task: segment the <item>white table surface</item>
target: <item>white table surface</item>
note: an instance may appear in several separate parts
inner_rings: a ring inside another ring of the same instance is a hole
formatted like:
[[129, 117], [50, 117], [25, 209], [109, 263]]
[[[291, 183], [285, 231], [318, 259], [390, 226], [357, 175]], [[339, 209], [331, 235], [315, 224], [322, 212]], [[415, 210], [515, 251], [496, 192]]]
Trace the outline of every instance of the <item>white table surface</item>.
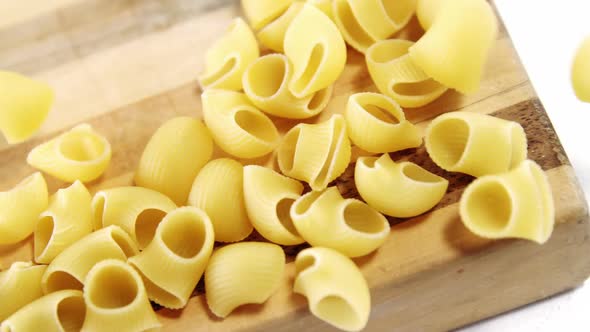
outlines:
[[[590, 104], [581, 103], [576, 99], [570, 84], [570, 74], [572, 59], [575, 51], [584, 37], [590, 34], [590, 0], [494, 0], [535, 89], [541, 100], [560, 138], [585, 192], [587, 202], [590, 197]], [[590, 280], [576, 289], [478, 323], [461, 329], [462, 332], [514, 331], [525, 332], [567, 332], [590, 331]], [[580, 252], [580, 255], [586, 255], [590, 260], [590, 252]]]

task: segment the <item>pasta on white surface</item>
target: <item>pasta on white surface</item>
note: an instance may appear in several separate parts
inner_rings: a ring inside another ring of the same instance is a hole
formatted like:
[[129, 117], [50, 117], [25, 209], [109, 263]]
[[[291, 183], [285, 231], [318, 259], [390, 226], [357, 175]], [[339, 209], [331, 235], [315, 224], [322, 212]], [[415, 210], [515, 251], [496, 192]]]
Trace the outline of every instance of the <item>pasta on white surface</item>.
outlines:
[[14, 144], [22, 142], [29, 138], [37, 132], [46, 118], [54, 101], [54, 94], [51, 88], [47, 84], [29, 78], [14, 72], [4, 71], [0, 70], [0, 91], [2, 91], [0, 98], [0, 130], [9, 144]]
[[303, 243], [304, 241], [299, 235], [293, 224], [290, 214], [290, 209], [293, 204], [301, 195], [304, 189], [302, 184], [296, 180], [284, 176], [268, 168], [255, 165], [249, 165], [244, 167], [244, 194], [246, 209], [250, 220], [254, 228], [265, 238], [275, 243], [283, 245], [294, 245]]
[[329, 17], [316, 7], [310, 4], [304, 4], [302, 8], [293, 19], [285, 33], [284, 42], [284, 53], [293, 65], [293, 77], [289, 85], [289, 89], [294, 96], [302, 98], [324, 89], [333, 84], [343, 71], [347, 56], [345, 43], [337, 27]]
[[339, 192], [337, 187], [330, 187], [323, 192], [313, 191], [305, 194], [292, 205], [290, 215], [296, 229], [303, 239], [315, 247], [326, 247], [336, 250], [349, 257], [355, 257], [367, 255], [382, 245], [389, 235], [390, 227], [385, 217], [377, 211], [361, 201], [356, 199], [344, 199]]
[[142, 252], [128, 259], [128, 263], [138, 270], [144, 282], [148, 296], [151, 300], [167, 308], [178, 309], [184, 307], [203, 273], [213, 250], [214, 238], [213, 227], [209, 218], [202, 210], [192, 207], [182, 207], [169, 213], [158, 226], [154, 238]]
[[80, 331], [86, 317], [86, 307], [84, 301], [82, 292], [78, 290], [63, 290], [43, 296], [28, 304], [2, 322], [0, 326], [0, 332], [19, 332], [42, 331], [52, 331], [75, 332]]
[[97, 192], [92, 200], [92, 210], [95, 230], [112, 225], [117, 225], [127, 232], [138, 245], [140, 249], [145, 248], [154, 236], [157, 227], [166, 214], [177, 208], [176, 204], [167, 196], [157, 191], [141, 187], [134, 187], [128, 186], [107, 189]]
[[385, 95], [374, 93], [356, 93], [349, 97], [345, 113], [345, 117], [347, 125], [347, 132], [352, 142], [357, 146], [366, 151], [375, 153], [392, 152], [420, 146], [422, 143], [422, 137], [417, 127], [407, 120], [403, 111], [399, 105], [393, 100]]
[[91, 205], [92, 196], [81, 182], [77, 181], [67, 188], [58, 190], [50, 199], [48, 209], [43, 212], [39, 217], [34, 235], [34, 253], [36, 262], [48, 264], [60, 253], [69, 246], [85, 236], [91, 233], [93, 229]]
[[320, 113], [327, 105], [332, 95], [332, 85], [311, 95], [302, 98], [298, 98], [293, 95], [288, 88], [288, 84], [293, 76], [293, 69], [291, 64], [286, 56], [282, 54], [270, 54], [261, 57], [252, 64], [246, 71], [243, 78], [243, 82], [244, 92], [252, 103], [261, 110], [269, 114], [279, 117], [295, 119], [302, 119], [312, 117]]
[[465, 226], [474, 233], [482, 237], [494, 239], [505, 238], [518, 238], [527, 239], [542, 244], [548, 240], [553, 230], [555, 221], [555, 208], [551, 188], [546, 175], [538, 164], [530, 160], [525, 160], [512, 170], [504, 173], [484, 176], [473, 181], [465, 190], [460, 201], [460, 215]]
[[438, 204], [444, 196], [448, 187], [448, 180], [434, 174], [413, 163], [407, 161], [398, 163], [393, 162], [387, 153], [379, 157], [362, 157], [358, 159], [355, 168], [355, 185], [360, 195], [367, 204], [384, 214], [395, 217], [404, 218], [416, 216], [426, 212]]
[[38, 146], [31, 150], [27, 157], [27, 163], [33, 167], [42, 171], [56, 178], [66, 182], [74, 182], [78, 180], [82, 182], [89, 182], [94, 180], [101, 176], [105, 171], [109, 164], [111, 159], [111, 146], [107, 139], [94, 130], [89, 124], [81, 124], [66, 132]]
[[288, 131], [278, 149], [278, 162], [281, 172], [288, 176], [308, 183], [313, 190], [324, 190], [328, 184], [342, 174], [348, 165], [351, 157], [351, 145], [346, 130], [346, 124], [342, 115], [336, 114], [326, 121], [316, 124], [310, 124], [300, 123]]
[[275, 244], [259, 242], [242, 242], [225, 246], [215, 251], [211, 257], [205, 273], [206, 301], [213, 315], [223, 318], [229, 315], [233, 310], [239, 306], [250, 303], [260, 304], [266, 301], [278, 288], [284, 273], [285, 265], [285, 255], [281, 247]]
[[432, 160], [439, 166], [448, 171], [466, 173], [476, 177], [488, 174], [500, 173], [513, 168], [527, 158], [527, 139], [523, 128], [519, 123], [502, 119], [488, 115], [468, 112], [451, 112], [439, 116], [432, 121], [426, 129], [425, 140], [425, 147]]
[[347, 331], [360, 331], [365, 327], [369, 319], [371, 302], [369, 288], [364, 277], [352, 260], [338, 252], [328, 248], [315, 247], [303, 250], [297, 256], [295, 262], [296, 273], [293, 291], [306, 297], [308, 301], [308, 306], [313, 315], [326, 322], [340, 329]]
[[253, 227], [248, 218], [244, 200], [243, 181], [243, 166], [237, 161], [227, 158], [221, 158], [209, 162], [201, 171], [195, 179], [192, 188], [188, 201], [188, 205], [196, 207], [204, 211], [210, 218], [214, 228], [215, 240], [221, 242], [234, 242], [243, 240], [252, 232]]
[[205, 90], [209, 88], [225, 89], [238, 91], [242, 89], [242, 76], [247, 66], [259, 57], [259, 50], [257, 40], [249, 26], [240, 18], [235, 18], [224, 34], [224, 35], [213, 44], [207, 51], [205, 55], [205, 69], [198, 79], [202, 89]]
[[143, 283], [139, 274], [131, 266], [120, 260], [108, 259], [96, 264], [89, 272], [85, 280], [84, 293], [84, 302], [86, 306], [86, 316], [81, 331], [143, 331], [161, 328], [161, 324], [151, 306]]
[[16, 243], [24, 239], [33, 233], [40, 213], [46, 209], [48, 204], [48, 192], [46, 183], [41, 173], [37, 172], [24, 179], [11, 190], [0, 192], [0, 244], [11, 244]]
[[47, 267], [46, 265], [34, 265], [30, 262], [15, 262], [6, 270], [0, 272], [0, 300], [0, 320], [1, 322], [24, 306], [33, 301], [43, 296], [43, 292], [41, 288], [41, 278]]
[[126, 261], [129, 257], [134, 256], [139, 253], [136, 245], [128, 234], [119, 227], [112, 225], [92, 233], [86, 236], [64, 250], [50, 263], [42, 278], [41, 284], [45, 294], [64, 289], [74, 289], [83, 290], [84, 281], [91, 268], [101, 261], [108, 259], [116, 259], [122, 261]]
[[420, 107], [428, 104], [435, 100], [445, 93], [448, 89], [433, 79], [417, 66], [408, 53], [409, 48], [411, 48], [414, 43], [410, 41], [401, 39], [391, 39], [380, 41], [375, 43], [367, 49], [365, 58], [370, 76], [380, 92], [392, 98], [403, 107], [411, 108]]
[[177, 117], [169, 120], [160, 126], [150, 139], [143, 152], [134, 179], [136, 185], [158, 191], [169, 197], [178, 205], [183, 205], [186, 201], [190, 191], [191, 184], [198, 172], [210, 159], [213, 153], [213, 141], [209, 130], [200, 120], [189, 117]]
[[221, 149], [235, 157], [244, 158], [256, 158], [270, 153], [277, 145], [280, 137], [277, 129], [272, 121], [263, 113], [252, 104], [245, 94], [227, 90], [208, 89], [202, 94], [203, 114], [204, 120], [212, 135], [215, 142]]

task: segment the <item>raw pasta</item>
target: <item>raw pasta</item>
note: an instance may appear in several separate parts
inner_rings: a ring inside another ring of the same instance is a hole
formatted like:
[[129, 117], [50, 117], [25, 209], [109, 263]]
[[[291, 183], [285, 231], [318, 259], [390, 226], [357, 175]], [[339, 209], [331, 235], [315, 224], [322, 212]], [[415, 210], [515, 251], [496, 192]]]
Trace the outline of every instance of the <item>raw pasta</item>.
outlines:
[[166, 214], [177, 208], [176, 204], [169, 198], [162, 193], [149, 189], [141, 187], [133, 187], [128, 186], [107, 189], [96, 193], [92, 201], [92, 206], [94, 225], [95, 230], [112, 225], [117, 225], [127, 232], [138, 245], [140, 249], [145, 248], [154, 236], [157, 226]]
[[160, 328], [161, 324], [158, 320], [149, 302], [144, 285], [138, 272], [124, 262], [112, 259], [107, 259], [96, 264], [89, 272], [85, 280], [84, 293], [84, 299], [87, 309], [82, 332], [97, 331], [145, 331]]
[[469, 230], [480, 236], [493, 239], [504, 238], [523, 238], [542, 244], [548, 240], [553, 230], [555, 219], [554, 203], [550, 186], [546, 175], [538, 164], [530, 160], [526, 160], [513, 170], [500, 174], [484, 176], [473, 181], [465, 190], [460, 201], [460, 213], [462, 221]]
[[313, 5], [319, 9], [327, 16], [331, 19], [333, 20], [332, 0], [306, 0], [306, 2], [312, 5]]
[[410, 41], [401, 39], [391, 39], [377, 42], [367, 49], [365, 58], [370, 76], [380, 92], [392, 98], [396, 101], [403, 107], [413, 108], [423, 106], [430, 103], [438, 98], [447, 91], [447, 88], [434, 80], [421, 69], [416, 64], [408, 54], [408, 50], [414, 43]]
[[19, 242], [29, 236], [34, 230], [40, 213], [47, 208], [48, 202], [48, 192], [46, 183], [41, 173], [37, 172], [27, 177], [9, 191], [0, 192], [0, 244], [11, 244]]
[[2, 91], [0, 98], [0, 129], [9, 144], [19, 143], [31, 137], [39, 129], [46, 118], [49, 112], [54, 99], [54, 95], [52, 89], [44, 83], [29, 78], [13, 72], [4, 71], [0, 70], [0, 91]]
[[0, 320], [1, 322], [24, 306], [33, 301], [43, 296], [40, 282], [41, 278], [47, 267], [46, 265], [34, 265], [30, 262], [13, 262], [8, 270], [0, 272], [0, 300]]
[[178, 309], [184, 307], [203, 273], [213, 249], [214, 239], [213, 227], [209, 218], [202, 210], [192, 207], [182, 207], [169, 213], [162, 221], [158, 227], [154, 238], [146, 248], [139, 254], [130, 258], [128, 262], [139, 271], [145, 285], [149, 299], [167, 308]]
[[197, 119], [186, 117], [177, 117], [167, 121], [155, 132], [146, 146], [140, 160], [138, 168], [135, 174], [134, 180], [137, 185], [158, 191], [168, 196], [178, 205], [183, 205], [186, 201], [190, 191], [190, 185], [199, 171], [211, 158], [213, 151], [213, 141], [208, 129]]
[[303, 7], [304, 3], [297, 1], [290, 5], [288, 9], [280, 16], [260, 30], [257, 34], [257, 37], [261, 44], [273, 51], [280, 53], [284, 53], [284, 41], [286, 32], [294, 18], [297, 16]]
[[424, 30], [428, 30], [432, 25], [436, 16], [437, 16], [441, 8], [447, 0], [417, 0], [416, 15], [420, 24]]
[[207, 51], [205, 57], [205, 69], [198, 79], [203, 90], [210, 88], [214, 88], [232, 90], [238, 91], [242, 89], [242, 76], [246, 68], [255, 60], [259, 57], [259, 50], [256, 38], [252, 31], [244, 21], [240, 18], [236, 18], [229, 27], [223, 36], [212, 45]]
[[363, 54], [372, 44], [376, 42], [376, 39], [370, 35], [368, 33], [358, 20], [358, 18], [353, 13], [350, 2], [347, 0], [333, 0], [333, 11], [334, 21], [338, 27], [345, 41], [353, 48]]
[[313, 315], [326, 322], [340, 329], [347, 331], [360, 331], [366, 326], [370, 313], [370, 306], [371, 302], [369, 288], [365, 279], [360, 271], [353, 261], [336, 251], [328, 248], [315, 247], [303, 250], [297, 256], [295, 262], [296, 273], [293, 291], [306, 297], [308, 301], [309, 308]]
[[255, 242], [243, 242], [225, 246], [215, 251], [211, 257], [205, 273], [206, 300], [210, 309], [216, 316], [224, 318], [239, 306], [250, 303], [260, 304], [266, 301], [277, 289], [283, 277], [285, 266], [285, 256], [283, 250], [277, 245], [269, 243]]
[[330, 187], [321, 192], [313, 191], [305, 194], [293, 204], [290, 212], [292, 221], [302, 238], [313, 246], [330, 248], [336, 250], [349, 257], [355, 257], [367, 255], [382, 245], [389, 235], [390, 227], [384, 216], [366, 204], [356, 199], [344, 199], [339, 192], [337, 187]]
[[272, 121], [249, 101], [245, 94], [227, 90], [209, 89], [202, 94], [203, 114], [205, 123], [210, 130], [215, 143], [223, 150], [233, 156], [241, 158], [257, 158], [269, 153], [277, 146], [280, 136]]
[[248, 219], [244, 200], [243, 181], [243, 168], [241, 164], [234, 160], [226, 158], [221, 158], [209, 162], [201, 171], [195, 179], [192, 188], [188, 201], [188, 205], [197, 207], [204, 211], [210, 218], [214, 228], [215, 240], [221, 242], [234, 242], [242, 240], [248, 236], [254, 228]]
[[67, 332], [75, 332], [80, 331], [86, 316], [85, 312], [86, 308], [84, 301], [82, 292], [78, 290], [64, 290], [41, 297], [22, 308], [7, 319], [0, 326], [0, 332], [60, 331]]
[[242, 0], [241, 2], [244, 13], [253, 30], [258, 30], [274, 20], [287, 10], [290, 5], [295, 1], [293, 0]]
[[448, 181], [443, 178], [432, 173], [411, 162], [405, 162], [397, 163], [393, 162], [387, 153], [379, 157], [362, 157], [357, 160], [355, 171], [355, 184], [358, 191], [365, 202], [380, 212], [393, 217], [405, 218], [419, 215], [433, 208], [443, 197], [448, 187]]
[[316, 124], [309, 124], [301, 123], [289, 130], [278, 149], [278, 162], [281, 172], [288, 176], [308, 183], [313, 190], [324, 190], [330, 182], [334, 180], [344, 172], [351, 158], [351, 147], [346, 131], [346, 124], [342, 115], [336, 114], [327, 121]]
[[27, 163], [33, 167], [38, 169], [54, 177], [66, 182], [73, 182], [77, 180], [84, 182], [89, 182], [94, 180], [101, 176], [109, 165], [111, 158], [111, 147], [107, 139], [99, 134], [89, 124], [81, 124], [66, 132], [38, 146], [31, 150], [27, 157]]
[[50, 263], [42, 278], [41, 284], [45, 294], [59, 290], [66, 289], [75, 289], [82, 290], [84, 281], [88, 272], [95, 264], [106, 259], [117, 259], [122, 261], [126, 261], [128, 257], [136, 255], [139, 251], [136, 245], [126, 232], [119, 227], [113, 225], [104, 228], [88, 235], [64, 250]]
[[498, 31], [498, 23], [491, 5], [485, 0], [455, 0], [443, 2], [435, 20], [429, 30], [409, 49], [409, 53], [414, 63], [428, 75], [444, 85], [457, 90], [462, 93], [472, 93], [478, 90], [483, 72], [484, 66], [487, 61], [489, 51], [494, 44]]
[[392, 152], [420, 146], [422, 143], [422, 138], [418, 129], [410, 122], [406, 119], [403, 111], [399, 105], [393, 100], [385, 95], [374, 93], [356, 93], [349, 97], [345, 113], [345, 117], [347, 125], [347, 132], [352, 142], [357, 146], [366, 151], [375, 153]]
[[275, 243], [283, 245], [295, 245], [305, 242], [299, 235], [293, 224], [290, 214], [290, 209], [293, 203], [300, 197], [303, 190], [303, 185], [296, 180], [284, 176], [268, 168], [255, 165], [249, 165], [244, 167], [244, 194], [246, 209], [250, 220], [255, 229], [265, 238]]
[[451, 112], [437, 117], [431, 122], [426, 130], [425, 141], [426, 150], [433, 161], [442, 168], [448, 171], [465, 173], [476, 177], [488, 174], [503, 172], [513, 168], [525, 159], [527, 155], [527, 142], [525, 132], [519, 123], [483, 114], [466, 112]]
[[576, 53], [572, 67], [572, 83], [576, 97], [582, 101], [590, 103], [590, 35], [581, 44]]
[[313, 94], [303, 98], [298, 98], [293, 95], [288, 88], [288, 84], [292, 76], [292, 66], [286, 56], [282, 54], [269, 54], [258, 59], [247, 69], [244, 75], [243, 82], [244, 91], [247, 96], [254, 105], [269, 114], [279, 117], [295, 119], [309, 118], [318, 114], [326, 107], [331, 97], [333, 88], [330, 86]]
[[48, 264], [60, 253], [69, 246], [85, 236], [91, 233], [93, 229], [92, 225], [91, 196], [85, 186], [80, 182], [76, 181], [70, 187], [63, 189], [59, 189], [50, 199], [48, 209], [43, 212], [39, 217], [34, 235], [34, 253], [36, 262]]
[[336, 25], [318, 8], [310, 4], [304, 4], [302, 9], [293, 19], [285, 34], [284, 43], [284, 52], [293, 65], [294, 76], [289, 84], [289, 89], [294, 96], [301, 98], [326, 88], [336, 81], [344, 69], [347, 54], [344, 41]]

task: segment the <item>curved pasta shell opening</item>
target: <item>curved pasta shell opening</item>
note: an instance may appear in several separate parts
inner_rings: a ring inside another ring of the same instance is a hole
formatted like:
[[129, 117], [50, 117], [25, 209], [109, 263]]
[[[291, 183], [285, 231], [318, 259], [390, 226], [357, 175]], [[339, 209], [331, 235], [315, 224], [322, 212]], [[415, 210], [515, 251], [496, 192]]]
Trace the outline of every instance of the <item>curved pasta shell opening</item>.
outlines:
[[179, 309], [186, 305], [184, 301], [175, 295], [151, 281], [147, 276], [140, 271], [137, 271], [143, 276], [142, 280], [147, 292], [152, 300], [157, 303], [167, 308], [174, 309]]
[[445, 180], [440, 177], [426, 170], [415, 164], [411, 163], [404, 163], [401, 165], [403, 174], [410, 179], [417, 182], [430, 183], [438, 183]]
[[103, 226], [103, 221], [104, 213], [106, 202], [106, 200], [103, 194], [104, 193], [99, 193], [93, 198], [92, 202], [93, 220], [93, 227], [94, 231], [101, 229]]
[[392, 103], [385, 99], [385, 96], [374, 94], [356, 94], [353, 99], [358, 103], [360, 107], [374, 118], [382, 122], [393, 125], [398, 124], [405, 119], [403, 112], [399, 107], [395, 107]]
[[82, 282], [70, 274], [64, 271], [53, 271], [47, 276], [46, 283], [46, 289], [45, 293], [49, 293], [61, 290], [67, 289], [82, 290], [83, 286]]
[[371, 46], [375, 41], [365, 30], [358, 21], [354, 15], [351, 7], [347, 0], [335, 0], [333, 3], [333, 11], [335, 20], [343, 36], [350, 45], [361, 53], [365, 52], [367, 48]]
[[391, 89], [395, 93], [404, 96], [410, 96], [412, 97], [423, 96], [431, 93], [435, 90], [441, 89], [441, 84], [430, 78], [425, 80], [416, 82], [408, 82], [392, 84]]
[[515, 207], [513, 206], [511, 194], [504, 184], [494, 179], [484, 180], [473, 183], [470, 191], [464, 194], [465, 198], [464, 207], [465, 214], [464, 221], [468, 227], [476, 232], [476, 234], [488, 234], [493, 233], [495, 234], [503, 232], [510, 224]]
[[34, 238], [34, 247], [35, 257], [40, 257], [43, 253], [47, 247], [47, 246], [53, 235], [55, 225], [53, 216], [47, 215], [41, 217], [38, 222]]
[[121, 249], [126, 257], [130, 257], [137, 254], [137, 250], [132, 247], [132, 240], [127, 233], [125, 233], [122, 229], [118, 228], [113, 228], [110, 234], [116, 243]]
[[272, 54], [260, 58], [250, 66], [245, 75], [245, 82], [244, 87], [248, 87], [252, 93], [261, 98], [270, 98], [278, 93], [287, 84], [286, 79], [289, 68], [288, 67], [287, 58], [279, 54]]
[[162, 241], [171, 252], [180, 257], [187, 259], [193, 258], [200, 253], [205, 243], [207, 236], [207, 232], [205, 226], [202, 222], [196, 222], [188, 216], [183, 216], [177, 213], [177, 217], [168, 221], [162, 229], [161, 234]]
[[140, 248], [146, 248], [152, 240], [156, 232], [158, 226], [167, 213], [164, 211], [157, 209], [150, 208], [143, 211], [137, 216], [135, 224], [135, 233], [136, 239]]
[[316, 77], [317, 72], [320, 67], [326, 60], [325, 46], [322, 44], [316, 44], [313, 48], [307, 60], [307, 64], [304, 70], [299, 77], [295, 78], [291, 84], [291, 88], [295, 95], [299, 95], [302, 91], [306, 91]]
[[[350, 158], [350, 146], [348, 146], [348, 152], [343, 152], [344, 144], [349, 144], [348, 139], [346, 136], [346, 124], [341, 115], [336, 115], [331, 118], [332, 125], [332, 135], [329, 153], [328, 154], [320, 171], [316, 177], [310, 183], [311, 188], [325, 188], [330, 180], [328, 177], [334, 177], [334, 175], [338, 176], [341, 174], [333, 174], [334, 172], [335, 165], [340, 153], [346, 153], [349, 155], [347, 159]], [[345, 165], [349, 165], [347, 161]], [[343, 172], [344, 168], [340, 171]]]
[[134, 301], [139, 300], [139, 287], [141, 287], [139, 280], [124, 266], [112, 264], [114, 265], [101, 265], [94, 268], [89, 274], [86, 281], [86, 286], [84, 290], [87, 295], [87, 303], [92, 305], [97, 308], [109, 310], [124, 308], [131, 305]]
[[318, 91], [310, 98], [307, 104], [307, 108], [310, 114], [315, 114], [319, 112], [326, 107], [330, 100], [332, 93], [333, 87], [329, 85], [329, 87]]
[[343, 210], [343, 218], [345, 223], [352, 229], [358, 232], [373, 235], [377, 235], [388, 230], [389, 226], [384, 217], [378, 212], [372, 208], [358, 200], [350, 200]]
[[362, 164], [364, 167], [368, 168], [372, 168], [376, 167], [378, 158], [380, 157], [362, 157], [358, 159], [357, 162], [358, 163]]
[[60, 324], [64, 331], [69, 332], [73, 332], [80, 331], [83, 325], [85, 319], [86, 313], [86, 306], [84, 300], [82, 296], [71, 296], [63, 299], [57, 306], [57, 317]]
[[110, 155], [110, 144], [102, 137], [90, 131], [90, 126], [78, 127], [79, 128], [84, 130], [74, 130], [66, 133], [61, 136], [58, 146], [58, 150], [63, 157], [72, 161], [84, 163], [85, 162], [91, 162], [106, 158], [109, 153]]
[[285, 12], [271, 22], [258, 32], [257, 37], [261, 44], [274, 51], [282, 53], [284, 52], [283, 45], [283, 41], [287, 30], [293, 20], [301, 10], [303, 7], [304, 2], [294, 2], [289, 6]]
[[381, 1], [384, 7], [386, 13], [389, 18], [400, 28], [408, 23], [408, 22], [414, 13], [416, 9], [416, 0], [404, 0], [402, 1]]
[[292, 213], [296, 216], [300, 216], [306, 214], [315, 202], [321, 197], [324, 192], [322, 191], [312, 191], [303, 196], [295, 202], [291, 209], [291, 213]]
[[383, 41], [372, 45], [368, 51], [366, 56], [370, 58], [374, 62], [382, 64], [397, 60], [401, 57], [407, 54], [409, 47], [413, 44], [411, 41], [399, 40], [389, 40], [387, 41]]
[[464, 120], [452, 118], [437, 122], [430, 127], [427, 134], [427, 149], [430, 156], [436, 164], [444, 169], [451, 170], [459, 163], [462, 158], [467, 147], [470, 135], [470, 127]]
[[201, 85], [205, 87], [210, 86], [223, 79], [233, 74], [238, 66], [238, 57], [234, 56], [229, 56], [223, 64], [223, 65], [218, 68], [214, 69], [211, 73], [205, 76], [201, 77]]
[[292, 219], [290, 213], [292, 207], [296, 200], [291, 198], [284, 198], [278, 202], [276, 206], [276, 214], [278, 219], [285, 228], [292, 234], [296, 236], [299, 236]]
[[354, 327], [364, 324], [363, 320], [361, 320], [353, 306], [344, 298], [338, 295], [327, 295], [318, 301], [312, 309], [316, 316], [323, 320], [328, 322], [340, 328], [347, 330], [354, 330]]
[[278, 162], [281, 170], [285, 173], [290, 173], [293, 169], [295, 156], [297, 149], [297, 143], [299, 139], [301, 132], [301, 126], [296, 126], [289, 131], [284, 137], [283, 142], [280, 146], [278, 152]]
[[276, 128], [271, 120], [261, 112], [257, 112], [247, 109], [235, 111], [234, 118], [237, 125], [243, 130], [257, 139], [269, 143], [273, 143], [278, 140], [279, 136]]
[[307, 253], [303, 253], [298, 255], [295, 261], [295, 265], [296, 271], [295, 275], [300, 276], [301, 274], [309, 271], [317, 266], [319, 259], [314, 256], [313, 254]]

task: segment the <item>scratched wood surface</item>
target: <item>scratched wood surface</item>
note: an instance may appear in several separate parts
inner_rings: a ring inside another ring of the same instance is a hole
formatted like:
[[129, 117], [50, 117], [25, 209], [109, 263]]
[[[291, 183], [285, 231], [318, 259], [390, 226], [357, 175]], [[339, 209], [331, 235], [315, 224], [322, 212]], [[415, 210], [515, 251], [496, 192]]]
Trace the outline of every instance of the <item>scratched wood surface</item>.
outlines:
[[[464, 175], [447, 173], [432, 163], [422, 147], [393, 154], [394, 160], [409, 159], [450, 180], [450, 187], [443, 200], [432, 212], [410, 219], [389, 219], [393, 226], [390, 237], [383, 247], [369, 256], [356, 259], [371, 288], [373, 308], [367, 331], [435, 331], [458, 327], [546, 297], [579, 284], [590, 274], [590, 262], [584, 254], [590, 249], [587, 206], [568, 160], [515, 52], [509, 37], [503, 27], [492, 51], [480, 91], [467, 97], [450, 91], [431, 105], [407, 111], [407, 117], [423, 129], [431, 118], [443, 112], [462, 110], [490, 114], [520, 122], [527, 132], [530, 158], [538, 162], [548, 174], [555, 198], [557, 226], [551, 239], [543, 246], [516, 240], [491, 241], [478, 238], [467, 231], [459, 220], [457, 202], [464, 188], [472, 179]], [[222, 33], [232, 18], [240, 14], [239, 3], [233, 0], [43, 0], [0, 1], [0, 13], [9, 13], [0, 24], [0, 68], [22, 72], [52, 84], [57, 96], [54, 107], [40, 133], [28, 142], [13, 147], [0, 140], [0, 190], [8, 189], [33, 171], [24, 161], [33, 146], [81, 122], [88, 122], [109, 139], [113, 149], [112, 162], [105, 175], [88, 186], [91, 191], [114, 186], [132, 184], [133, 173], [146, 142], [158, 126], [167, 119], [181, 115], [200, 117], [201, 104], [195, 76], [202, 68], [205, 49]], [[215, 319], [207, 308], [200, 284], [184, 311], [158, 309], [158, 314], [167, 331], [195, 330], [220, 331], [236, 330], [327, 331], [331, 327], [309, 315], [304, 297], [292, 294], [293, 264], [289, 262], [283, 283], [277, 293], [265, 305], [245, 305], [224, 320]], [[326, 111], [312, 121], [320, 121], [342, 111], [349, 94], [360, 91], [375, 91], [361, 55], [349, 50], [347, 68], [335, 85], [334, 96]], [[31, 238], [18, 244], [0, 247], [0, 270], [17, 260], [30, 260], [32, 256]], [[334, 183], [346, 197], [357, 197], [351, 167]], [[400, 37], [416, 40], [422, 33], [414, 19]], [[51, 192], [68, 184], [47, 176]], [[283, 133], [296, 123], [292, 121], [274, 119]], [[273, 165], [273, 156], [242, 162]], [[291, 259], [303, 246], [284, 248]], [[354, 158], [365, 153], [354, 148]]]

